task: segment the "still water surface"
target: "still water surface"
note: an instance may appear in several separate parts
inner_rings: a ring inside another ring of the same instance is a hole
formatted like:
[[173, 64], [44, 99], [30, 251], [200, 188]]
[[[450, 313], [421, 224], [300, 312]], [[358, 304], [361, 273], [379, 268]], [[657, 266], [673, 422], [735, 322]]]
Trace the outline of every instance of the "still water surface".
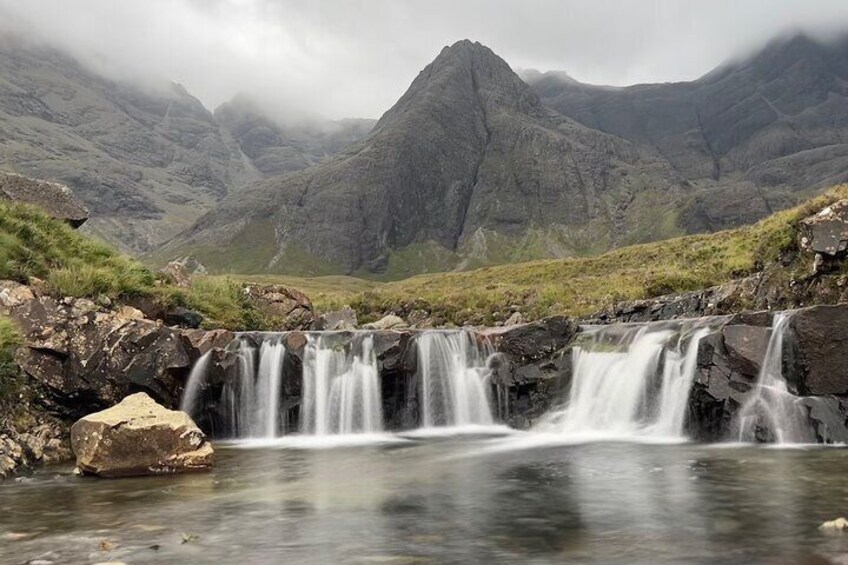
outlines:
[[128, 563], [629, 563], [848, 563], [848, 535], [825, 535], [816, 529], [820, 523], [848, 513], [848, 451], [841, 449], [784, 449], [633, 444], [608, 442], [567, 446], [537, 446], [531, 449], [491, 449], [506, 440], [488, 437], [437, 438], [421, 437], [408, 440], [320, 449], [217, 445], [217, 468], [209, 474], [113, 480], [74, 477], [68, 468], [45, 469], [28, 478], [0, 483], [0, 563], [23, 563], [35, 559], [59, 564], [122, 561]]

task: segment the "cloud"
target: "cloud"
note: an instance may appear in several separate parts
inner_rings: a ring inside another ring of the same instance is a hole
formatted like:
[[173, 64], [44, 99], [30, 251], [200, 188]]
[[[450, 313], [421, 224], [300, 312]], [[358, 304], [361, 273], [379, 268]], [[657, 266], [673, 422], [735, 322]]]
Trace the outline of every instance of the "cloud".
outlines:
[[403, 92], [418, 72], [446, 45], [464, 37], [483, 42], [517, 68], [560, 69], [585, 82], [621, 85], [644, 82], [696, 79], [729, 57], [755, 48], [777, 34], [793, 29], [825, 34], [848, 30], [848, 3], [841, 0], [721, 0], [681, 2], [677, 0], [373, 0], [157, 0], [119, 2], [112, 0], [0, 0], [2, 22], [64, 49], [104, 73], [124, 79], [152, 81], [177, 80], [212, 109], [241, 91], [273, 110], [283, 119], [319, 114], [327, 117], [379, 117]]

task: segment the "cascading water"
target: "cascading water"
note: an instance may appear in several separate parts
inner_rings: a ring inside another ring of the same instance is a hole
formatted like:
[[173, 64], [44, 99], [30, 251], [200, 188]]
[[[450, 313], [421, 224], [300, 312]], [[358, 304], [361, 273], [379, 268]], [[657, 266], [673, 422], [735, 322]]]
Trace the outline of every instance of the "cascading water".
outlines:
[[810, 443], [816, 440], [807, 415], [807, 407], [803, 405], [804, 398], [793, 395], [788, 389], [783, 373], [783, 343], [791, 314], [787, 311], [774, 314], [771, 332], [765, 356], [753, 391], [738, 413], [737, 420], [740, 441], [747, 442], [769, 439], [779, 443]]
[[192, 416], [197, 416], [198, 407], [202, 390], [202, 386], [207, 374], [212, 352], [210, 351], [200, 357], [195, 363], [190, 372], [180, 404], [180, 409]]
[[585, 328], [582, 340], [572, 349], [573, 373], [570, 394], [565, 407], [550, 414], [537, 426], [538, 430], [580, 437], [626, 438], [637, 437], [682, 438], [687, 403], [694, 377], [700, 340], [712, 331], [708, 319], [697, 322], [684, 322], [590, 328]]
[[301, 411], [301, 433], [317, 435], [365, 433], [383, 432], [382, 407], [379, 378], [372, 336], [365, 336], [352, 342], [350, 354], [334, 343], [335, 334], [309, 335], [304, 354], [303, 367], [303, 399]]
[[489, 373], [486, 363], [493, 350], [487, 341], [480, 345], [470, 333], [462, 331], [426, 331], [416, 338], [420, 403], [420, 419], [422, 427], [484, 425], [493, 425], [490, 397]]
[[251, 435], [266, 438], [273, 438], [282, 435], [282, 423], [280, 419], [280, 394], [285, 348], [281, 340], [273, 342], [265, 340], [260, 347], [260, 360], [256, 382], [254, 403], [255, 407], [254, 414], [255, 419], [252, 424]]

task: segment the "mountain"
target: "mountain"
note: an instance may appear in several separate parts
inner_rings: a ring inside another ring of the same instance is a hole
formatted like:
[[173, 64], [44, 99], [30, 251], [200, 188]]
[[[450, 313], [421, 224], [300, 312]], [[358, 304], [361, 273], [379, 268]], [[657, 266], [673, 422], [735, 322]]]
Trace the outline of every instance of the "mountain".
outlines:
[[181, 231], [228, 192], [229, 188], [259, 178], [232, 139], [216, 122], [213, 115], [179, 85], [151, 91], [105, 79], [59, 52], [45, 47], [28, 46], [10, 37], [0, 38], [0, 167], [38, 178], [56, 180], [71, 187], [90, 209], [92, 217], [85, 228], [128, 251], [146, 251]]
[[562, 73], [528, 74], [528, 81], [547, 106], [589, 127], [654, 147], [670, 162], [676, 171], [697, 187], [696, 197], [683, 213], [682, 224], [688, 232], [711, 231], [755, 220], [806, 196], [810, 191], [848, 181], [848, 40], [824, 43], [799, 35], [775, 40], [753, 56], [723, 65], [696, 81], [615, 88], [582, 84]]
[[290, 125], [283, 125], [269, 117], [268, 113], [244, 96], [237, 97], [215, 109], [215, 117], [222, 126], [226, 128], [235, 139], [242, 151], [263, 175], [272, 176], [302, 170], [336, 154], [346, 146], [366, 136], [376, 121], [368, 119], [349, 119], [334, 121], [303, 121]]
[[256, 183], [234, 197], [229, 197], [163, 251], [167, 254], [192, 252], [208, 267], [241, 271], [269, 271], [317, 274], [337, 272], [392, 276], [533, 257], [563, 256], [600, 250], [624, 243], [666, 237], [679, 232], [675, 224], [675, 204], [686, 192], [674, 172], [655, 150], [585, 127], [543, 106], [538, 96], [491, 49], [466, 40], [447, 47], [421, 72], [398, 102], [382, 116], [368, 137], [329, 160], [301, 172]]
[[0, 35], [0, 169], [68, 185], [90, 210], [92, 219], [82, 228], [131, 253], [148, 252], [187, 228], [226, 195], [237, 192], [239, 187], [270, 174], [303, 168], [337, 151], [350, 140], [361, 138], [370, 127], [368, 120], [333, 123], [313, 123], [281, 133], [294, 146], [296, 166], [288, 167], [273, 155], [271, 147], [280, 145], [273, 132], [282, 131], [258, 109], [251, 109], [250, 117], [273, 133], [265, 143], [259, 125], [244, 129], [244, 113], [235, 112], [233, 102], [214, 114], [180, 85], [143, 86], [107, 79], [56, 49], [30, 44], [15, 36]]

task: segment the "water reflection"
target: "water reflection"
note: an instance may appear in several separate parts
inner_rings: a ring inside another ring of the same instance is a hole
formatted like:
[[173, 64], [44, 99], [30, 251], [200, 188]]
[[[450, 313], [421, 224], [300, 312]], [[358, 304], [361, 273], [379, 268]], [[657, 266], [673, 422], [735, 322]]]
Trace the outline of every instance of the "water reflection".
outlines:
[[845, 451], [836, 449], [774, 450], [759, 448], [718, 449], [688, 445], [591, 444], [493, 452], [486, 449], [495, 440], [465, 437], [319, 450], [218, 448], [218, 468], [211, 474], [103, 481], [73, 477], [66, 469], [42, 471], [28, 481], [0, 483], [0, 562], [19, 563], [41, 556], [58, 563], [123, 560], [129, 563], [217, 562], [262, 563], [280, 559], [295, 563], [446, 562], [481, 563], [809, 563], [835, 561], [848, 555], [848, 537], [825, 536], [816, 529], [820, 522], [848, 513]]

